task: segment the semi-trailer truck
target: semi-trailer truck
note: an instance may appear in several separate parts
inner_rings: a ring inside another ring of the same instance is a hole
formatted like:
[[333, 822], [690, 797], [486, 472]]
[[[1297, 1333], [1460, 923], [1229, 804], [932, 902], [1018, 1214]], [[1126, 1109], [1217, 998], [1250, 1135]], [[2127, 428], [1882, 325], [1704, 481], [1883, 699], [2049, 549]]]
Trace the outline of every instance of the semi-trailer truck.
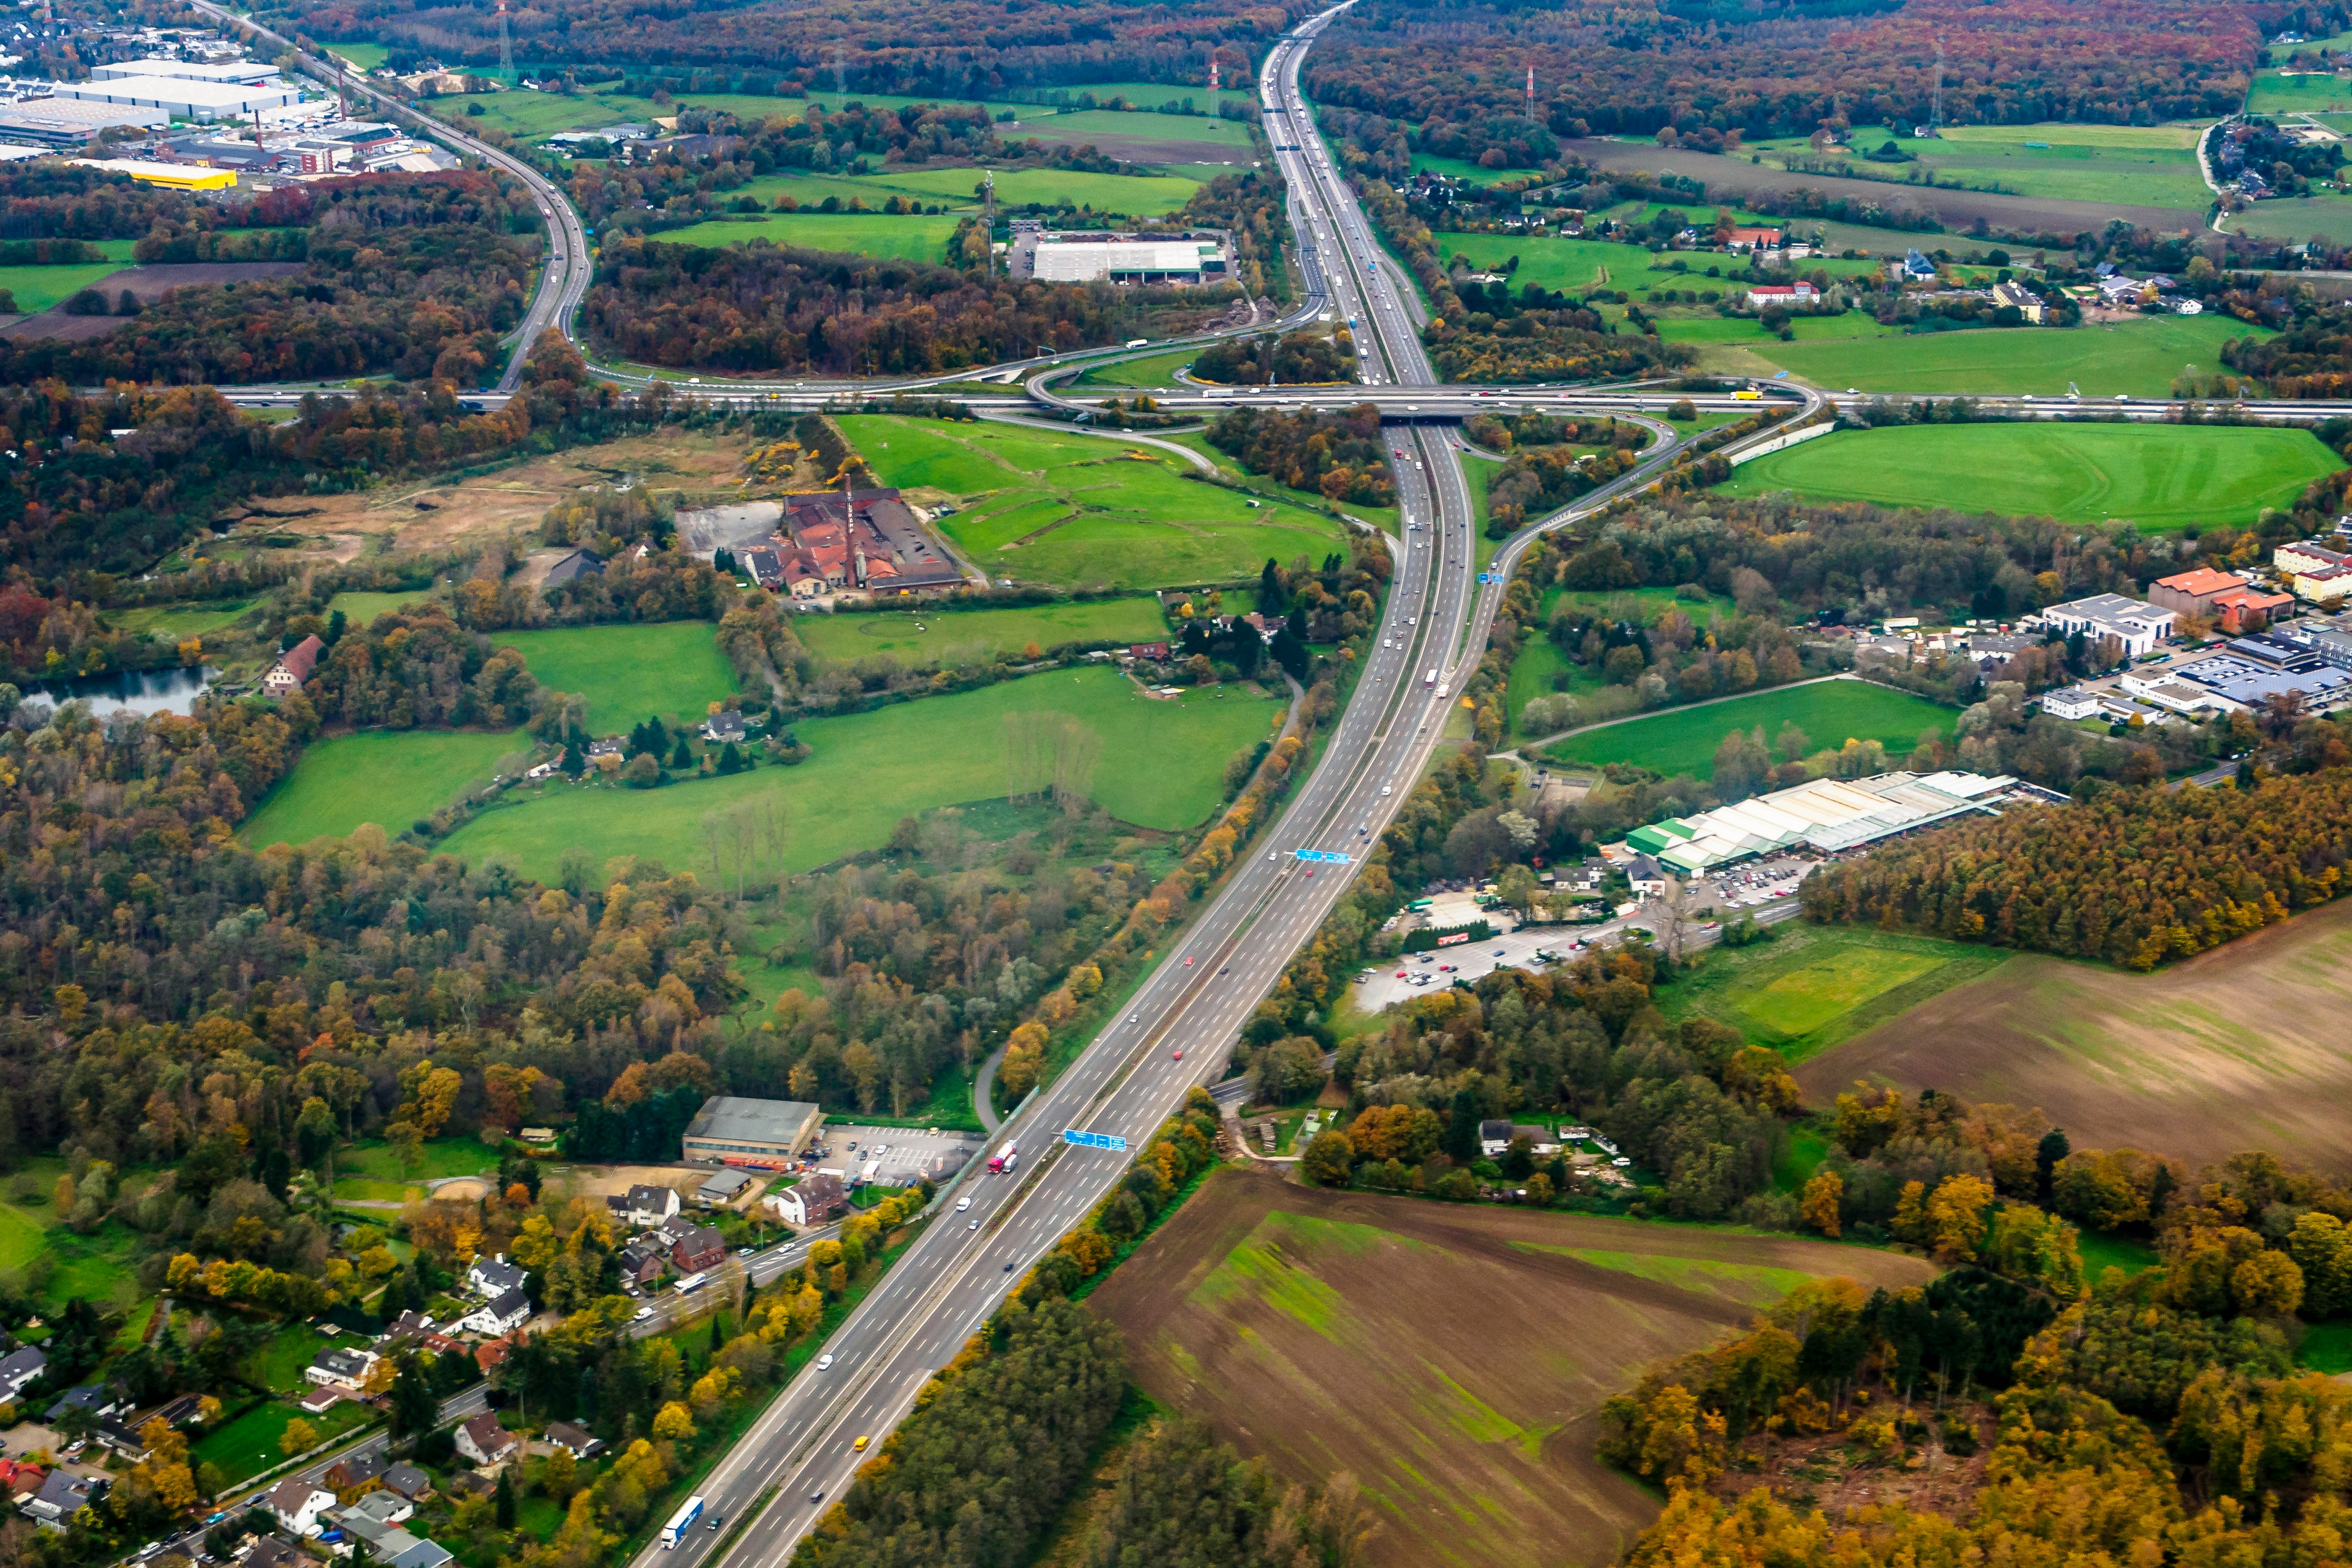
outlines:
[[700, 1515], [704, 1507], [704, 1500], [699, 1495], [689, 1498], [677, 1510], [661, 1532], [660, 1542], [664, 1550], [673, 1550]]
[[1017, 1141], [1009, 1141], [990, 1157], [988, 1168], [992, 1173], [1003, 1173], [1012, 1172], [1015, 1167], [1017, 1161]]

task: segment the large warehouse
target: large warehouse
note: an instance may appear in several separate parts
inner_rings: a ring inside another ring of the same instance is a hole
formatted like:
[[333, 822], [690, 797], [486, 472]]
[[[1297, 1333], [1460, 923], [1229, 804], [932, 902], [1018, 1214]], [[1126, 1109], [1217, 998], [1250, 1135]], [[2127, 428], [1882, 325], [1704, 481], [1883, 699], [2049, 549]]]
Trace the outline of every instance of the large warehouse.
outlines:
[[1113, 239], [1069, 240], [1050, 237], [1034, 247], [1034, 276], [1039, 281], [1058, 282], [1097, 281], [1199, 283], [1205, 273], [1222, 275], [1224, 269], [1221, 247], [1213, 241], [1189, 239], [1173, 240]]
[[0, 104], [0, 139], [52, 147], [82, 147], [106, 129], [153, 130], [169, 125], [169, 113], [154, 108], [85, 101], [71, 98], [40, 98]]
[[788, 1166], [814, 1138], [822, 1123], [821, 1107], [812, 1103], [732, 1097], [709, 1098], [682, 1137], [682, 1160], [775, 1170]]
[[173, 118], [204, 122], [250, 118], [256, 111], [300, 102], [299, 89], [282, 81], [257, 85], [143, 76], [55, 84], [56, 96], [107, 105], [148, 108], [161, 110]]
[[1758, 854], [1803, 847], [1832, 855], [1979, 810], [1997, 813], [2005, 805], [2063, 799], [2015, 779], [1945, 771], [1926, 775], [1896, 772], [1857, 780], [1816, 780], [1681, 819], [1670, 819], [1635, 829], [1622, 843], [1625, 849], [1649, 855], [1679, 872], [1698, 873]]
[[220, 83], [249, 84], [278, 83], [279, 77], [279, 67], [252, 60], [214, 64], [190, 62], [166, 58], [148, 58], [128, 61], [96, 65], [91, 68], [92, 79], [108, 79], [145, 77]]

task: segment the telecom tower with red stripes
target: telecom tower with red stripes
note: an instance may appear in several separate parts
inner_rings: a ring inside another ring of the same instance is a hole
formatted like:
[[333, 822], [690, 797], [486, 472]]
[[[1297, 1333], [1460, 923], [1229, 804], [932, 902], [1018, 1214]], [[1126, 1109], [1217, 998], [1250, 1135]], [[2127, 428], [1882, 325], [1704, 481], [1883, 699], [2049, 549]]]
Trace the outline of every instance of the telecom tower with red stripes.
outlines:
[[1531, 64], [1527, 70], [1526, 100], [1526, 120], [1531, 126], [1536, 121], [1536, 95], [1535, 74]]
[[1213, 53], [1209, 66], [1208, 81], [1208, 113], [1211, 118], [1217, 118], [1219, 110], [1220, 66], [1218, 59]]

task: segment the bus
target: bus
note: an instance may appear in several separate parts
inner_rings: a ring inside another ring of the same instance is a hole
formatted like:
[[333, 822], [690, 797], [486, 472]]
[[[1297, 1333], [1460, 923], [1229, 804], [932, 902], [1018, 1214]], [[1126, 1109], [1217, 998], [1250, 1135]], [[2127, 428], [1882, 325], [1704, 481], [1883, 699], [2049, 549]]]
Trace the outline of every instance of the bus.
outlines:
[[700, 1515], [704, 1507], [704, 1500], [699, 1496], [692, 1496], [681, 1506], [665, 1527], [660, 1535], [660, 1544], [664, 1550], [673, 1550]]
[[708, 1280], [708, 1274], [698, 1272], [687, 1276], [676, 1282], [673, 1288], [680, 1295], [688, 1295], [701, 1288]]
[[1438, 670], [1433, 667], [1426, 674], [1424, 678], [1424, 689], [1434, 689], [1437, 679]]
[[1405, 907], [1407, 912], [1423, 912], [1433, 907], [1433, 900], [1426, 897], [1409, 901]]

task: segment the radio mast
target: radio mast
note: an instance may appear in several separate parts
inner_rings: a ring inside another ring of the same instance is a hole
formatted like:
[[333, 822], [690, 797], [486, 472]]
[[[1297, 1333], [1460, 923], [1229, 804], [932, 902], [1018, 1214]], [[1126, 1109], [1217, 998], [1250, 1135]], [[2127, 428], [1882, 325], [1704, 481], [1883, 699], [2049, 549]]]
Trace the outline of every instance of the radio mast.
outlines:
[[507, 0], [499, 0], [498, 10], [499, 31], [499, 64], [501, 75], [510, 82], [513, 79], [511, 46]]
[[1213, 49], [1209, 64], [1208, 79], [1208, 116], [1216, 119], [1219, 111], [1220, 71], [1219, 61]]
[[1939, 137], [1942, 121], [1941, 113], [1941, 98], [1944, 77], [1944, 50], [1939, 37], [1937, 41], [1933, 88], [1931, 95], [1930, 135]]
[[1536, 94], [1535, 73], [1531, 64], [1527, 71], [1525, 108], [1527, 122], [1532, 126], [1536, 121]]

